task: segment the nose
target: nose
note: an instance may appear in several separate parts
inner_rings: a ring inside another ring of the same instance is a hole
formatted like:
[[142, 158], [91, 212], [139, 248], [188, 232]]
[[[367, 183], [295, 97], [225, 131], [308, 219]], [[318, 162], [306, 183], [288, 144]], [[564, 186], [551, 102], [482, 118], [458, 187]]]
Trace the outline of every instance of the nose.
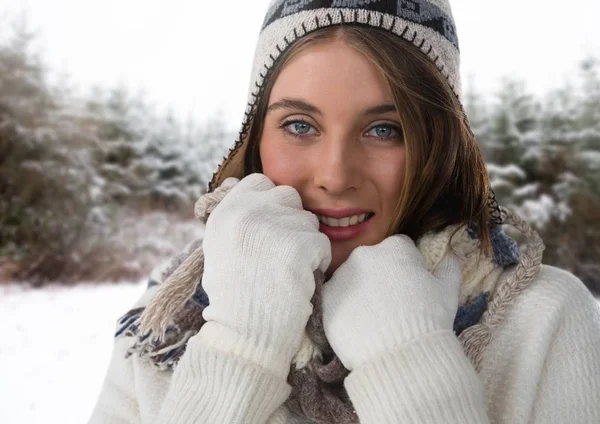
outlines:
[[354, 143], [348, 141], [347, 137], [342, 136], [333, 136], [321, 141], [321, 147], [314, 163], [314, 183], [322, 190], [333, 196], [337, 196], [347, 192], [357, 190], [360, 185], [361, 177], [359, 162], [359, 150]]

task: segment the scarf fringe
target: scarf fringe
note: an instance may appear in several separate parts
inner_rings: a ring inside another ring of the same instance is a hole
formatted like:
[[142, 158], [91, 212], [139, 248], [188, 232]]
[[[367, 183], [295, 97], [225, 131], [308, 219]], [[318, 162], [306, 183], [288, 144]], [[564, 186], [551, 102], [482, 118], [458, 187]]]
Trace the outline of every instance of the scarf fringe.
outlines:
[[[159, 288], [155, 300], [148, 305], [141, 318], [141, 325], [142, 333], [151, 333], [154, 341], [160, 342], [165, 339], [168, 329], [175, 325], [173, 319], [186, 303], [192, 299], [200, 284], [204, 269], [204, 254], [200, 244], [174, 271]], [[221, 186], [211, 193], [207, 193], [199, 199], [195, 206], [195, 215], [201, 222], [206, 223], [210, 215], [226, 195], [239, 180], [234, 178], [228, 178]]]

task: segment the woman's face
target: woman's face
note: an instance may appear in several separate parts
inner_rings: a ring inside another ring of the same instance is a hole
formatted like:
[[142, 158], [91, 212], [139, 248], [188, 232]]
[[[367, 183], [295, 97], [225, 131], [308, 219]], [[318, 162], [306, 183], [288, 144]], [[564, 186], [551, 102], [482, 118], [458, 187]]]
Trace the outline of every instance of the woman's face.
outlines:
[[363, 245], [376, 245], [386, 237], [403, 185], [406, 152], [399, 117], [388, 85], [383, 75], [371, 61], [340, 39], [311, 46], [296, 56], [281, 72], [272, 89], [262, 137], [260, 141], [260, 154], [264, 172], [275, 184], [292, 186], [300, 193], [304, 208], [318, 215], [321, 222], [320, 230], [330, 238], [332, 247], [332, 262], [327, 274], [331, 275], [348, 257], [354, 248]]

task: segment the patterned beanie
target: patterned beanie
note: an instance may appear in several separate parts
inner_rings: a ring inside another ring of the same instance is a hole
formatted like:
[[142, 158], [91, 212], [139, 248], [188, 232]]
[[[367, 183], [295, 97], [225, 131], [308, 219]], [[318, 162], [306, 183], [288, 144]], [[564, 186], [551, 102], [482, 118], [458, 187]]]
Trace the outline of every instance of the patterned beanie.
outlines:
[[[460, 63], [458, 39], [450, 5], [448, 0], [273, 0], [268, 9], [260, 34], [255, 54], [251, 76], [248, 102], [239, 136], [229, 153], [215, 173], [209, 185], [210, 193], [226, 178], [231, 176], [242, 177], [233, 173], [230, 166], [241, 161], [238, 153], [245, 150], [250, 128], [271, 73], [280, 58], [295, 41], [314, 31], [331, 26], [347, 24], [360, 25], [384, 29], [410, 42], [431, 60], [446, 78], [449, 85], [458, 98], [461, 99]], [[493, 223], [501, 224], [501, 214], [493, 192], [490, 187], [490, 197], [488, 203]]]

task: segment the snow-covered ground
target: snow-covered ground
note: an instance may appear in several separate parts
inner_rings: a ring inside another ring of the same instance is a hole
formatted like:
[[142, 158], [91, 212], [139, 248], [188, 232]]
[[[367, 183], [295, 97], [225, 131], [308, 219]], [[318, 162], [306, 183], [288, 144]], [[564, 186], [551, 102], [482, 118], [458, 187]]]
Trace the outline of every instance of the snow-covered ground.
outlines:
[[[38, 423], [85, 424], [90, 416], [103, 381], [110, 357], [116, 321], [127, 311], [144, 292], [146, 281], [129, 283], [101, 284], [82, 283], [72, 287], [57, 285], [36, 289], [15, 285], [0, 284], [0, 424], [29, 424]], [[147, 270], [182, 251], [185, 245], [203, 235], [203, 225], [195, 220], [182, 221], [160, 213], [148, 213], [134, 221], [130, 219], [121, 223], [122, 230], [114, 236], [123, 239], [117, 243], [129, 249], [126, 254], [137, 259], [131, 264], [133, 269]]]
[[144, 291], [145, 282], [127, 284], [85, 285], [74, 287], [50, 287], [40, 290], [0, 285], [0, 424], [58, 423], [65, 424], [83, 424], [87, 422], [95, 403], [109, 361], [116, 319], [127, 310]]

